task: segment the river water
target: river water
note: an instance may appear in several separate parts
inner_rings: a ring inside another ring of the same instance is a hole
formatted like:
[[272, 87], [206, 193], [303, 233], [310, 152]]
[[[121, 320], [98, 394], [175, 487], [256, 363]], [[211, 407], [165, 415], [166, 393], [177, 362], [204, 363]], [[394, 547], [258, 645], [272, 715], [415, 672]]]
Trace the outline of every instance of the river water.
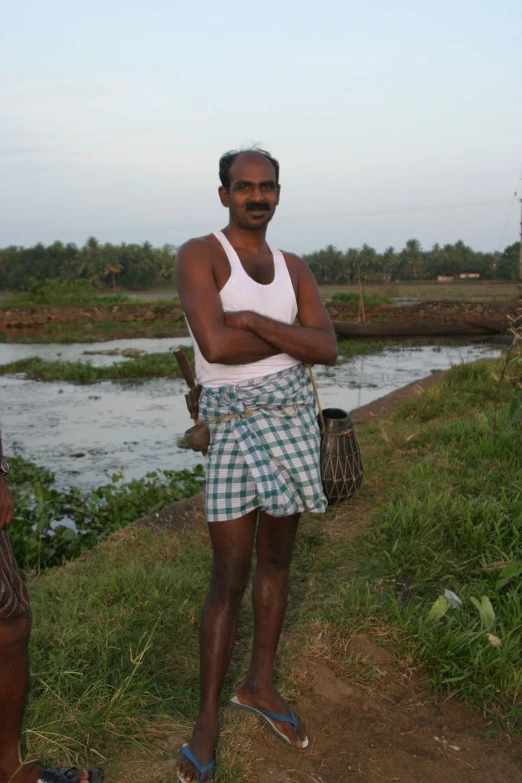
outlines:
[[[178, 447], [177, 441], [191, 424], [185, 404], [185, 382], [177, 379], [153, 379], [142, 381], [100, 382], [86, 385], [29, 381], [20, 376], [0, 376], [0, 417], [5, 454], [12, 453], [14, 449], [31, 461], [50, 468], [55, 474], [57, 487], [78, 486], [85, 490], [108, 482], [114, 472], [122, 470], [126, 480], [142, 477], [151, 470], [189, 468], [205, 462], [201, 455]], [[500, 348], [490, 345], [461, 345], [406, 347], [400, 350], [388, 349], [380, 353], [340, 363], [334, 368], [316, 367], [315, 373], [323, 407], [340, 407], [350, 411], [437, 370], [444, 370], [455, 364], [498, 355]], [[148, 339], [144, 338], [89, 344], [56, 345], [0, 344], [0, 365], [31, 356], [49, 360], [90, 361], [96, 365], [132, 360], [119, 356], [85, 355], [85, 351], [137, 348], [151, 352], [164, 352], [178, 345], [189, 345], [189, 338]]]

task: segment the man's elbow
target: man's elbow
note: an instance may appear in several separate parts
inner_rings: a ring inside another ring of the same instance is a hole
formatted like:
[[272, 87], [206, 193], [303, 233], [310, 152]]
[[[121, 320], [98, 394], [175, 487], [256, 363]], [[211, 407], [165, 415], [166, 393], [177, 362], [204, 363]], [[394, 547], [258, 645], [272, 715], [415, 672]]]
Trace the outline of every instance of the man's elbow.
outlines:
[[223, 358], [221, 352], [216, 345], [211, 344], [210, 346], [200, 349], [204, 359], [210, 364], [219, 363], [223, 363]]
[[226, 346], [223, 341], [216, 336], [207, 340], [199, 347], [204, 358], [207, 362], [212, 364], [219, 363], [226, 363]]
[[334, 335], [328, 342], [328, 344], [326, 347], [324, 359], [323, 364], [328, 366], [332, 366], [336, 364], [338, 353], [338, 346], [337, 339]]

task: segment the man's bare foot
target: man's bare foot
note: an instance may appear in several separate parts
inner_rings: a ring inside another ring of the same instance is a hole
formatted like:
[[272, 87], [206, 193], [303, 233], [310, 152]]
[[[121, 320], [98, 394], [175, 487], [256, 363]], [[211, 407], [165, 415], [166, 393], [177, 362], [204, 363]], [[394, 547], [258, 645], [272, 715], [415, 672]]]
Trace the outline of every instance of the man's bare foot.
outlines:
[[[23, 765], [20, 769], [16, 768], [12, 770], [9, 774], [0, 769], [0, 783], [34, 783], [41, 775], [45, 768], [39, 765], [29, 763]], [[81, 770], [71, 769], [78, 779], [87, 783], [89, 780], [89, 776], [87, 770]]]
[[[210, 716], [206, 715], [199, 715], [195, 723], [193, 733], [189, 745], [190, 750], [198, 760], [203, 767], [211, 762], [214, 757], [215, 748], [217, 743], [219, 726], [218, 719], [218, 714]], [[197, 770], [192, 762], [181, 753], [177, 761], [176, 768], [182, 781], [188, 783], [199, 782], [200, 778], [200, 774]], [[210, 783], [213, 779], [213, 772], [209, 771], [203, 774], [203, 783]]]
[[[248, 678], [240, 687], [237, 692], [237, 697], [242, 704], [251, 707], [280, 714], [290, 716], [288, 707], [277, 692], [273, 685], [265, 686], [261, 686]], [[295, 747], [301, 749], [306, 746], [307, 738], [305, 728], [302, 722], [298, 718], [298, 725], [296, 733], [290, 723], [273, 721], [279, 731], [286, 736], [290, 744]]]

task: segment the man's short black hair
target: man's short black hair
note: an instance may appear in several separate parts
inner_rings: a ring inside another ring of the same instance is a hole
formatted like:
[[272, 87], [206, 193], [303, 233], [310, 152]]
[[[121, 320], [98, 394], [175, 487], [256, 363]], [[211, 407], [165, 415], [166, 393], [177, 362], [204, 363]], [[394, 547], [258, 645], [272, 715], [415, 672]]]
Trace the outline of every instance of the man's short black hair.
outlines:
[[230, 169], [237, 156], [243, 153], [252, 152], [258, 153], [266, 157], [271, 162], [274, 167], [276, 184], [279, 185], [279, 162], [266, 150], [256, 147], [252, 147], [245, 149], [228, 151], [222, 155], [219, 161], [219, 176], [223, 187], [228, 191], [230, 188]]

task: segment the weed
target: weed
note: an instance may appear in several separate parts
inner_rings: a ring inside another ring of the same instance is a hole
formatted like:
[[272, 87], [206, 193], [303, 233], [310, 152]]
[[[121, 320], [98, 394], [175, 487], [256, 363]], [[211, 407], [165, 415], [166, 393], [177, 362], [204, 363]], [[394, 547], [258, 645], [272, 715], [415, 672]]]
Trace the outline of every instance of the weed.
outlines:
[[[331, 296], [332, 301], [339, 301], [344, 303], [358, 305], [360, 300], [360, 294], [356, 292], [337, 292]], [[364, 305], [369, 306], [373, 306], [393, 304], [393, 300], [376, 294], [371, 294], [365, 293], [363, 296]]]
[[152, 471], [143, 479], [124, 483], [122, 474], [116, 473], [111, 478], [111, 482], [86, 494], [75, 488], [62, 492], [54, 488], [54, 476], [49, 470], [37, 466], [16, 455], [11, 459], [12, 471], [12, 487], [16, 504], [15, 517], [10, 528], [10, 539], [19, 566], [27, 572], [63, 563], [91, 549], [111, 533], [141, 517], [159, 510], [181, 499], [192, 495], [201, 490], [204, 480], [203, 468], [199, 466], [192, 471]]
[[[89, 362], [46, 361], [39, 358], [31, 358], [19, 360], [0, 367], [0, 375], [23, 374], [28, 380], [45, 381], [49, 382], [56, 381], [74, 382], [83, 384], [106, 380], [136, 380], [159, 377], [180, 378], [182, 374], [176, 361], [172, 354], [168, 352], [155, 354], [140, 355], [130, 359], [107, 366], [96, 367]], [[190, 362], [193, 363], [193, 349], [187, 347], [185, 351]]]

